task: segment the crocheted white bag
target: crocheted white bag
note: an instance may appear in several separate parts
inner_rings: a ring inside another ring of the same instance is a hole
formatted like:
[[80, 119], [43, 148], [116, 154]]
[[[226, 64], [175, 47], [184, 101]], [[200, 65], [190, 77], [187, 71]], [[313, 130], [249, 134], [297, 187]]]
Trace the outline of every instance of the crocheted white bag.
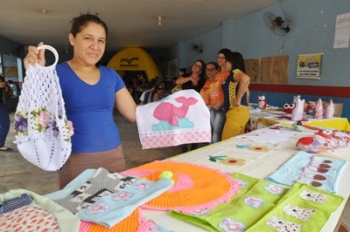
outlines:
[[26, 71], [26, 77], [23, 84], [21, 93], [14, 118], [15, 136], [15, 143], [22, 156], [28, 161], [46, 171], [55, 171], [61, 168], [67, 160], [71, 152], [71, 144], [72, 124], [67, 120], [64, 105], [61, 89], [55, 67], [58, 60], [58, 53], [53, 47], [46, 45], [42, 45], [37, 49], [47, 49], [54, 53], [56, 61], [53, 65], [46, 67], [35, 64], [34, 66], [30, 65]]

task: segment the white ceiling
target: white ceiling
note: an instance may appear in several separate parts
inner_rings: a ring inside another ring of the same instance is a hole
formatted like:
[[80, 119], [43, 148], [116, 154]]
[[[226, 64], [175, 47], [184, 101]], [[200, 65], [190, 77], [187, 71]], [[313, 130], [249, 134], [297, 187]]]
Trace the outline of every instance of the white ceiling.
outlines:
[[[107, 51], [115, 52], [121, 48], [135, 46], [147, 48], [157, 48], [174, 46], [179, 41], [184, 41], [216, 28], [220, 26], [224, 20], [238, 18], [262, 8], [267, 7], [279, 0], [1, 0], [0, 17], [0, 37], [25, 45], [36, 44], [41, 41], [51, 45], [60, 51], [64, 51], [68, 45], [67, 37], [70, 27], [70, 20], [82, 13], [96, 13], [107, 23], [109, 30], [107, 46]], [[161, 26], [158, 25], [158, 16], [163, 16]]]

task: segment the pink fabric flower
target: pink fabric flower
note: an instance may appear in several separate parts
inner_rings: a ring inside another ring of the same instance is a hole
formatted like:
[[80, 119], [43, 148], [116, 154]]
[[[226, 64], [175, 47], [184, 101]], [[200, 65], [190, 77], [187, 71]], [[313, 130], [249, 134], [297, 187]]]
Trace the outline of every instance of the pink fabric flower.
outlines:
[[146, 183], [134, 183], [134, 187], [137, 189], [143, 191], [141, 190], [145, 190], [149, 188], [149, 185]]
[[39, 117], [39, 122], [42, 127], [43, 128], [47, 128], [48, 124], [48, 120], [47, 113], [46, 111], [41, 111]]
[[133, 194], [131, 192], [121, 191], [119, 192], [113, 193], [112, 195], [112, 199], [117, 201], [120, 200], [126, 200], [130, 198]]
[[105, 211], [108, 207], [109, 206], [104, 203], [97, 203], [93, 204], [89, 206], [88, 207], [86, 211], [88, 214], [92, 214], [101, 213]]
[[68, 121], [69, 132], [71, 136], [75, 133], [74, 132], [73, 123], [70, 121]]

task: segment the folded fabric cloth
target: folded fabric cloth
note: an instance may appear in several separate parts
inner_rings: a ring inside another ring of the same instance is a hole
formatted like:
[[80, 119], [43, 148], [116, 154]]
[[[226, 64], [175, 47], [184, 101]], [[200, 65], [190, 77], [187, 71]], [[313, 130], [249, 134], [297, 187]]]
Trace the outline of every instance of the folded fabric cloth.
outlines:
[[280, 231], [278, 232], [291, 231], [295, 232], [302, 231], [320, 231], [330, 216], [339, 206], [343, 202], [343, 197], [300, 183], [296, 183], [292, 191], [288, 192], [284, 199], [272, 210], [263, 217], [255, 224], [246, 231], [250, 232], [261, 231], [267, 232]]
[[268, 143], [277, 145], [287, 141], [291, 139], [297, 135], [297, 132], [288, 130], [278, 130], [267, 128], [264, 128], [257, 130], [250, 133], [243, 134], [235, 137], [235, 139], [241, 139], [246, 140], [248, 139], [256, 142], [263, 143]]
[[239, 172], [240, 169], [244, 167], [249, 163], [258, 158], [265, 153], [273, 149], [274, 145], [272, 144], [259, 143], [251, 141], [230, 140], [228, 145], [226, 142], [225, 145], [218, 143], [213, 146], [209, 149], [204, 148], [200, 151], [194, 151], [187, 154], [174, 157], [172, 157], [172, 161], [183, 162], [187, 162], [192, 163], [198, 165], [203, 165], [208, 166], [214, 169], [218, 169], [226, 173], [230, 173]]
[[283, 165], [269, 176], [266, 179], [277, 183], [289, 186], [293, 185], [297, 180], [305, 167], [309, 164], [311, 159], [313, 156], [312, 154], [302, 151], [300, 151], [283, 164]]
[[324, 190], [333, 193], [335, 192], [337, 181], [338, 183], [338, 177], [343, 168], [348, 162], [344, 160], [336, 159], [328, 157], [316, 156], [306, 152], [300, 151], [291, 158], [286, 162], [277, 170], [265, 179], [272, 181], [285, 185], [290, 186], [297, 182], [309, 184], [313, 186]]
[[136, 110], [137, 125], [141, 144], [143, 149], [161, 147], [176, 146], [182, 144], [198, 143], [211, 141], [210, 112], [199, 93], [194, 90], [183, 90], [170, 95], [162, 100], [138, 106]]
[[[79, 231], [80, 222], [79, 218], [66, 209], [45, 197], [24, 189], [18, 189], [16, 190], [12, 190], [3, 194], [0, 194], [0, 204], [8, 204], [5, 202], [10, 202], [15, 203], [15, 207], [11, 207], [11, 210], [5, 213], [0, 214], [0, 231], [53, 231], [70, 232]], [[20, 199], [22, 195], [24, 198]], [[20, 205], [17, 203], [21, 201]]]
[[156, 197], [170, 188], [174, 183], [172, 179], [160, 179], [156, 181], [152, 181], [132, 176], [126, 176], [116, 172], [111, 172], [102, 168], [96, 170], [90, 169], [85, 171], [77, 177], [62, 190], [46, 195], [49, 198], [73, 212], [82, 220], [97, 223], [109, 228], [113, 226], [128, 216], [139, 206]]
[[339, 173], [346, 162], [345, 160], [333, 159], [334, 158], [313, 156], [310, 161], [310, 162], [304, 169], [300, 175], [297, 181], [301, 183], [305, 183], [326, 191], [334, 193], [335, 192], [335, 188], [337, 184], [338, 178]]

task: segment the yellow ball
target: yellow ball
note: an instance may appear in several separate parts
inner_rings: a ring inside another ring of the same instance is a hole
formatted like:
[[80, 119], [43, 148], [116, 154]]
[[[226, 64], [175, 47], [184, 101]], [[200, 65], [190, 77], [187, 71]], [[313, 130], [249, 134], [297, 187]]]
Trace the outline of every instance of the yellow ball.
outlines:
[[171, 171], [163, 171], [159, 176], [160, 179], [168, 179], [172, 178], [173, 174]]

